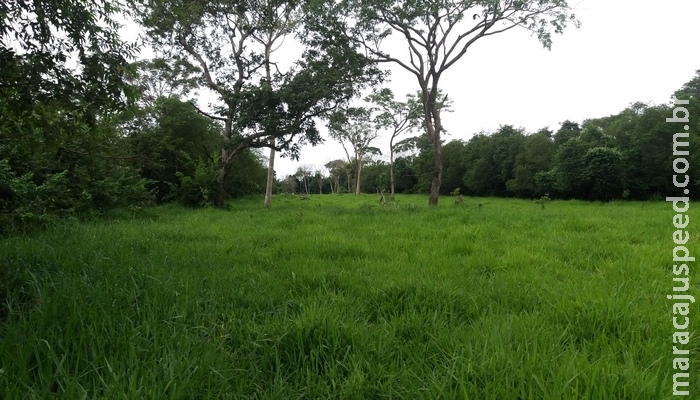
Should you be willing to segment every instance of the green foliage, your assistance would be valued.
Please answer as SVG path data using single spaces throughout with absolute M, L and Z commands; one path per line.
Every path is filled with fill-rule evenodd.
M 146 180 L 139 177 L 136 170 L 129 165 L 129 156 L 124 138 L 120 137 L 110 119 L 104 118 L 99 124 L 91 125 L 85 122 L 80 115 L 67 116 L 61 108 L 45 105 L 37 107 L 35 118 L 27 118 L 17 125 L 17 130 L 33 130 L 34 134 L 9 137 L 9 145 L 0 145 L 0 158 L 2 162 L 0 169 L 0 190 L 4 195 L 0 205 L 0 217 L 4 231 L 41 226 L 47 222 L 57 218 L 85 216 L 94 213 L 102 213 L 112 207 L 143 204 L 150 201 L 151 196 L 145 188 Z
M 504 196 L 508 194 L 507 183 L 514 178 L 516 158 L 525 140 L 524 131 L 508 125 L 500 127 L 498 131 L 489 136 L 484 135 L 466 145 L 465 154 L 473 161 L 467 164 L 463 182 L 467 191 L 480 195 L 497 196 Z
M 415 183 L 410 192 L 411 193 L 427 193 L 430 191 L 431 179 L 431 175 L 433 171 L 435 163 L 435 156 L 432 144 L 429 138 L 425 133 L 414 140 L 416 150 L 419 153 L 411 157 L 413 176 Z
M 395 160 L 394 169 L 395 187 L 395 191 L 401 193 L 414 193 L 414 189 L 418 186 L 418 180 L 417 173 L 415 169 L 415 157 L 400 157 Z
M 364 193 L 376 193 L 378 188 L 381 190 L 388 190 L 390 186 L 388 166 L 385 162 L 374 162 L 363 167 L 361 179 L 362 179 L 362 189 Z
M 467 151 L 467 147 L 466 143 L 460 140 L 455 140 L 444 145 L 442 149 L 443 161 L 443 173 L 441 191 L 446 194 L 459 189 L 463 184 L 463 179 L 467 169 L 467 165 L 463 162 Z
M 137 94 L 127 81 L 133 71 L 128 61 L 138 49 L 120 39 L 114 16 L 120 11 L 121 3 L 109 1 L 100 3 L 69 0 L 55 0 L 32 2 L 10 0 L 0 6 L 0 118 L 0 191 L 3 195 L 0 205 L 0 234 L 47 224 L 57 218 L 80 216 L 102 212 L 114 206 L 146 203 L 151 196 L 144 188 L 145 183 L 129 165 L 125 142 L 116 127 L 117 112 L 126 110 Z
M 557 150 L 554 160 L 554 166 L 553 170 L 556 177 L 556 188 L 558 193 L 565 193 L 572 197 L 581 198 L 586 198 L 588 188 L 584 179 L 585 165 L 585 155 L 590 146 L 578 138 L 573 138 L 563 143 Z
M 265 188 L 267 173 L 267 169 L 260 154 L 253 149 L 249 149 L 240 153 L 231 165 L 226 186 L 226 192 L 229 197 L 240 197 L 255 194 L 263 193 Z
M 7 0 L 0 8 L 0 64 L 3 70 L 0 76 L 0 93 L 5 111 L 3 118 L 7 121 L 14 121 L 25 128 L 23 120 L 30 116 L 35 118 L 42 115 L 36 112 L 40 104 L 60 104 L 64 110 L 89 116 L 93 123 L 97 115 L 125 105 L 132 98 L 134 93 L 125 80 L 129 66 L 128 61 L 138 50 L 135 45 L 124 43 L 119 37 L 117 24 L 114 19 L 121 5 L 118 1 L 88 2 L 73 0 L 24 1 Z M 13 133 L 32 134 L 31 129 Z
M 619 198 L 624 190 L 624 172 L 622 162 L 622 154 L 618 150 L 605 147 L 595 147 L 588 150 L 584 155 L 585 168 L 583 172 L 583 178 L 589 188 L 589 198 L 600 200 L 609 200 L 613 198 Z
M 140 98 L 141 102 L 149 106 L 154 105 L 157 100 L 161 98 L 167 98 L 175 96 L 184 96 L 200 86 L 202 69 L 178 57 L 172 57 L 167 59 L 161 58 L 156 58 L 148 60 L 140 60 L 132 64 L 136 71 L 134 78 L 134 83 L 140 91 Z
M 180 184 L 181 180 L 178 176 L 193 177 L 197 168 L 211 162 L 211 155 L 218 152 L 222 145 L 220 134 L 221 128 L 209 119 L 197 113 L 192 105 L 175 97 L 162 97 L 155 100 L 153 105 L 144 109 L 143 121 L 151 121 L 130 132 L 129 140 L 136 162 L 135 166 L 139 168 L 142 176 L 151 181 L 149 188 L 154 191 L 158 202 L 167 201 L 173 198 L 172 190 Z M 215 172 L 210 178 L 215 178 Z
M 134 172 L 124 167 L 109 174 L 102 170 L 87 176 L 80 176 L 67 170 L 46 175 L 38 184 L 31 173 L 19 176 L 11 169 L 8 160 L 1 160 L 0 165 L 0 191 L 3 195 L 0 201 L 0 235 L 43 226 L 59 218 L 82 216 L 95 212 L 101 212 L 119 206 L 146 204 L 152 198 L 144 188 L 146 181 L 138 177 Z
M 376 67 L 349 43 L 342 39 L 334 26 L 315 24 L 312 18 L 297 17 L 296 12 L 310 13 L 306 3 L 273 2 L 265 4 L 253 1 L 182 3 L 170 0 L 145 0 L 134 2 L 134 14 L 145 30 L 152 45 L 160 55 L 175 54 L 202 70 L 202 83 L 217 95 L 219 101 L 209 116 L 223 123 L 223 153 L 217 174 L 221 182 L 216 197 L 216 206 L 222 206 L 225 196 L 223 192 L 233 160 L 244 149 L 270 147 L 297 158 L 302 144 L 317 144 L 322 142 L 316 121 L 357 96 L 367 85 L 374 84 L 381 75 Z M 299 59 L 292 60 L 290 69 L 271 72 L 271 51 L 279 45 L 275 42 L 296 32 L 304 48 Z
M 509 193 L 512 193 L 519 197 L 533 197 L 547 192 L 549 190 L 540 190 L 537 180 L 538 174 L 543 173 L 550 170 L 555 149 L 555 144 L 551 139 L 547 132 L 539 132 L 532 135 L 526 136 L 522 149 L 517 153 L 513 174 L 513 179 L 506 182 L 506 188 Z
M 574 138 L 578 138 L 580 134 L 581 130 L 580 126 L 577 122 L 573 122 L 569 120 L 565 120 L 562 124 L 559 130 L 554 134 L 553 138 L 555 145 L 559 146 Z
M 187 207 L 195 208 L 213 205 L 214 195 L 217 189 L 216 172 L 216 164 L 206 161 L 198 160 L 195 164 L 195 172 L 190 176 L 186 175 L 181 172 L 176 172 L 176 177 L 180 179 L 179 187 L 176 192 L 176 197 L 181 204 Z

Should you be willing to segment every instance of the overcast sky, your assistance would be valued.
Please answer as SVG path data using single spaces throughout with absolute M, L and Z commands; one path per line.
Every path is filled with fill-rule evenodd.
M 445 140 L 461 139 L 465 140 L 482 131 L 495 131 L 501 125 L 510 124 L 533 132 L 545 127 L 556 130 L 565 119 L 581 122 L 585 119 L 602 117 L 618 113 L 632 103 L 639 101 L 658 104 L 668 102 L 672 93 L 692 78 L 700 66 L 700 0 L 581 0 L 570 0 L 582 25 L 578 30 L 571 26 L 563 34 L 554 36 L 552 49 L 548 52 L 528 31 L 516 29 L 478 40 L 458 62 L 443 75 L 440 86 L 454 101 L 454 112 L 443 115 L 443 124 L 450 134 Z M 329 139 L 323 145 L 303 148 L 299 162 L 278 157 L 275 164 L 278 179 L 292 173 L 302 164 L 320 167 L 329 161 L 345 157 L 341 146 Z M 403 69 L 392 67 L 392 80 L 388 85 L 399 100 L 418 89 L 416 79 Z M 388 139 L 376 143 L 386 155 L 388 143 Z
M 443 122 L 450 135 L 445 137 L 446 141 L 457 139 L 467 140 L 480 131 L 494 131 L 501 125 L 510 124 L 534 132 L 546 126 L 555 131 L 565 119 L 577 121 L 616 114 L 634 102 L 667 103 L 674 91 L 691 79 L 700 67 L 700 1 L 692 0 L 653 1 L 649 0 L 582 0 L 576 6 L 576 13 L 582 24 L 581 28 L 569 27 L 564 34 L 555 36 L 551 51 L 545 50 L 535 37 L 523 30 L 514 30 L 478 40 L 457 64 L 443 76 L 441 87 L 454 101 L 454 112 L 444 115 Z M 302 150 L 299 162 L 278 158 L 275 165 L 278 178 L 292 174 L 300 164 L 321 166 L 331 160 L 344 157 L 343 149 L 328 138 L 324 144 L 314 148 L 307 146 Z M 388 85 L 399 99 L 418 89 L 415 79 L 402 69 L 392 68 L 392 81 Z M 388 139 L 378 144 L 387 153 Z

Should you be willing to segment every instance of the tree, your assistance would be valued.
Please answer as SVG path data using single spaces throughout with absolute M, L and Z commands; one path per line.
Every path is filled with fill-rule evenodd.
M 423 106 L 423 121 L 434 152 L 434 164 L 431 182 L 429 205 L 437 206 L 442 178 L 442 125 L 440 116 L 438 90 L 443 73 L 464 56 L 471 45 L 481 38 L 504 32 L 516 27 L 522 27 L 534 33 L 545 48 L 551 48 L 551 33 L 562 33 L 568 22 L 578 24 L 566 0 L 524 0 L 520 1 L 504 0 L 435 1 L 421 0 L 404 1 L 394 0 L 350 0 L 340 3 L 322 3 L 317 13 L 329 20 L 339 20 L 346 28 L 347 37 L 366 51 L 371 60 L 381 63 L 394 63 L 410 73 L 417 79 L 421 94 L 420 99 Z M 402 58 L 395 52 L 387 52 L 382 47 L 383 41 L 393 33 L 405 39 L 408 56 Z
M 415 171 L 413 167 L 413 156 L 405 156 L 403 157 L 398 157 L 395 161 L 395 178 L 396 190 L 397 192 L 412 193 L 418 182 Z
M 505 125 L 500 127 L 498 131 L 489 136 L 483 135 L 477 135 L 468 143 L 465 153 L 470 161 L 467 167 L 464 180 L 465 187 L 474 194 L 492 196 L 504 196 L 508 194 L 507 187 L 507 182 L 513 179 L 517 155 L 520 150 L 525 139 L 522 129 L 517 129 L 510 125 Z
M 692 99 L 700 101 L 700 70 L 697 70 L 694 77 L 689 81 L 684 84 L 679 90 L 674 93 L 674 97 L 680 99 Z
M 295 193 L 298 186 L 298 182 L 294 175 L 288 175 L 281 183 L 282 188 L 286 191 L 285 192 L 293 194 Z
M 259 29 L 253 33 L 253 38 L 264 46 L 265 85 L 268 85 L 268 89 L 272 90 L 272 76 L 271 69 L 272 65 L 271 54 L 279 47 L 275 48 L 277 42 L 284 40 L 285 37 L 294 31 L 300 20 L 301 14 L 295 2 L 275 0 L 260 0 L 256 10 Z M 276 153 L 276 139 L 272 133 L 270 136 L 270 147 L 264 205 L 266 207 L 271 207 L 272 188 L 274 181 L 274 165 Z
M 507 191 L 521 197 L 532 197 L 538 195 L 543 195 L 547 192 L 539 192 L 536 181 L 536 177 L 538 173 L 545 172 L 550 170 L 555 149 L 555 145 L 551 139 L 552 134 L 549 130 L 545 129 L 532 135 L 526 136 L 523 145 L 515 159 L 515 165 L 513 173 L 513 179 L 506 182 L 506 187 Z
M 603 118 L 586 120 L 583 124 L 584 132 L 593 129 L 598 129 L 597 135 L 604 134 L 605 140 L 591 143 L 591 147 L 608 147 L 618 149 L 621 153 L 624 176 L 625 189 L 629 191 L 629 197 L 635 199 L 646 199 L 655 193 L 666 193 L 673 190 L 673 184 L 669 180 L 665 166 L 669 164 L 673 158 L 672 151 L 672 142 L 675 131 L 673 124 L 669 124 L 664 121 L 671 111 L 667 105 L 652 106 L 638 102 L 632 104 L 627 108 L 616 115 Z M 589 139 L 596 135 L 582 133 L 580 137 Z
M 323 178 L 324 180 L 323 172 L 320 168 L 316 168 L 314 172 L 314 178 L 315 178 L 318 185 L 319 194 L 323 194 Z
M 609 200 L 614 198 L 618 198 L 622 195 L 624 188 L 624 173 L 621 152 L 616 149 L 605 147 L 595 147 L 588 150 L 584 156 L 585 164 L 585 168 L 583 172 L 583 177 L 586 185 L 589 189 L 588 194 L 588 198 L 594 200 Z
M 407 145 L 413 145 L 415 148 L 416 154 L 411 158 L 413 171 L 416 177 L 416 182 L 412 190 L 415 193 L 429 193 L 431 185 L 435 154 L 432 148 L 432 144 L 426 132 L 418 137 L 403 143 Z
M 391 199 L 395 199 L 394 157 L 397 143 L 395 143 L 397 137 L 414 129 L 418 126 L 418 122 L 420 118 L 419 102 L 413 97 L 409 96 L 405 102 L 395 101 L 393 93 L 390 89 L 381 89 L 368 96 L 367 100 L 377 106 L 379 113 L 375 118 L 375 123 L 378 128 L 389 130 L 390 134 L 389 150 L 390 160 L 389 165 L 390 193 Z
M 443 193 L 449 193 L 455 190 L 463 187 L 463 179 L 467 166 L 465 158 L 466 148 L 466 144 L 460 140 L 455 140 L 445 144 L 443 147 L 444 167 L 442 189 L 443 187 Z
M 126 43 L 119 37 L 115 15 L 119 13 L 121 5 L 118 1 L 86 2 L 74 0 L 21 1 L 8 0 L 0 3 L 0 199 L 0 234 L 13 226 L 21 228 L 34 223 L 42 224 L 53 218 L 99 212 L 118 205 L 136 204 L 149 199 L 142 180 L 132 166 L 127 144 L 117 127 L 115 116 L 132 104 L 137 93 L 127 80 L 132 70 L 129 62 L 137 50 L 137 46 Z
M 113 18 L 120 11 L 121 3 L 117 1 L 87 2 L 76 0 L 23 1 L 10 0 L 3 2 L 0 8 L 0 63 L 2 70 L 0 77 L 0 95 L 4 100 L 4 106 L 10 113 L 4 117 L 17 121 L 40 118 L 38 104 L 54 104 L 77 115 L 84 116 L 89 123 L 95 123 L 97 115 L 126 106 L 135 94 L 126 80 L 130 60 L 139 48 L 121 40 L 118 33 L 119 24 Z
M 349 164 L 353 166 L 354 171 L 355 187 L 354 191 L 355 195 L 359 195 L 361 190 L 361 173 L 363 164 L 369 160 L 366 158 L 372 154 L 382 154 L 377 148 L 371 147 L 371 143 L 378 137 L 378 130 L 371 120 L 371 110 L 364 108 L 349 108 L 343 112 L 337 112 L 330 119 L 328 127 L 330 136 L 340 142 L 345 152 Z M 352 154 L 348 149 L 351 148 Z
M 340 193 L 340 180 L 343 175 L 347 175 L 348 179 L 348 183 L 350 181 L 349 176 L 350 167 L 346 161 L 340 159 L 329 162 L 324 165 L 326 169 L 328 169 L 330 175 L 329 179 L 331 183 L 331 192 Z
M 140 170 L 141 176 L 150 180 L 149 189 L 154 190 L 157 201 L 170 200 L 180 183 L 179 175 L 194 176 L 197 163 L 207 161 L 220 146 L 220 128 L 213 121 L 199 114 L 187 103 L 174 96 L 172 97 L 161 97 L 155 100 L 149 111 L 149 118 L 154 120 L 153 126 L 145 126 L 139 131 L 131 132 L 128 137 L 134 156 L 133 162 Z
M 188 95 L 191 91 L 199 86 L 199 82 L 201 78 L 201 69 L 185 60 L 178 58 L 167 59 L 163 58 L 153 58 L 155 59 L 141 60 L 134 63 L 131 66 L 136 68 L 136 75 L 132 80 L 135 85 L 140 91 L 140 95 L 139 99 L 144 106 L 150 106 L 154 104 L 157 99 L 175 96 L 183 98 Z
M 296 178 L 304 184 L 304 191 L 307 196 L 310 194 L 309 187 L 309 180 L 311 176 L 312 172 L 312 168 L 307 165 L 300 165 L 294 175 L 295 179 Z
M 563 144 L 571 139 L 579 137 L 581 130 L 580 126 L 577 122 L 573 122 L 569 120 L 565 120 L 559 130 L 555 133 L 553 137 L 554 143 L 558 146 Z
M 373 160 L 364 166 L 362 172 L 362 188 L 364 193 L 380 193 L 386 190 L 386 189 L 389 184 L 389 179 L 387 171 L 387 164 L 380 160 Z
M 585 184 L 587 180 L 584 175 L 586 167 L 585 153 L 590 149 L 589 145 L 577 137 L 568 140 L 559 146 L 555 154 L 553 166 L 553 175 L 555 178 L 555 189 L 566 197 L 585 198 L 587 190 Z
M 276 43 L 266 35 L 272 32 L 272 39 L 285 30 L 279 30 L 280 14 L 266 13 L 282 3 L 261 3 L 257 0 L 231 1 L 180 2 L 175 0 L 139 0 L 135 14 L 148 33 L 151 43 L 159 52 L 178 54 L 201 68 L 203 81 L 218 97 L 219 103 L 212 112 L 199 112 L 223 123 L 223 143 L 217 175 L 218 188 L 215 204 L 221 208 L 225 198 L 225 182 L 233 159 L 247 148 L 270 147 L 296 157 L 302 143 L 318 144 L 321 140 L 315 119 L 323 116 L 349 101 L 365 84 L 373 82 L 378 75 L 367 59 L 361 56 L 346 42 L 319 33 L 315 24 L 304 24 L 301 36 L 305 49 L 301 59 L 296 61 L 291 69 L 268 76 L 263 70 L 270 65 L 269 54 L 259 42 Z M 289 8 L 302 7 L 304 3 L 290 3 Z M 270 9 L 261 4 L 272 5 Z

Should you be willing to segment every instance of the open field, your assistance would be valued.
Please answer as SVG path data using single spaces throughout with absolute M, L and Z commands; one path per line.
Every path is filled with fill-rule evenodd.
M 263 210 L 259 198 L 231 202 L 230 210 L 188 210 L 172 206 L 146 210 L 139 216 L 84 223 L 67 223 L 32 236 L 0 240 L 0 294 L 6 302 L 0 324 L 0 398 L 189 399 L 219 398 L 316 399 L 326 398 L 491 399 L 671 399 L 672 352 L 671 293 L 672 210 L 669 203 L 595 203 L 552 201 L 543 209 L 532 201 L 466 198 L 459 206 L 446 196 L 437 209 L 428 209 L 426 196 L 399 196 L 398 206 L 380 207 L 376 196 L 324 195 L 303 202 L 292 196 L 275 196 L 271 210 Z M 691 307 L 691 353 L 700 354 L 698 313 Z M 695 223 L 700 217 L 693 204 L 690 209 L 691 254 L 700 254 Z M 700 395 L 700 369 L 692 363 L 691 388 Z M 700 298 L 696 285 L 690 293 Z

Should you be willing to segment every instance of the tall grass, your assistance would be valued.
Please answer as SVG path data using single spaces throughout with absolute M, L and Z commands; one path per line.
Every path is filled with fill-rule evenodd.
M 267 211 L 259 198 L 233 202 L 229 210 L 187 210 L 172 206 L 156 208 L 143 217 L 116 216 L 110 220 L 60 225 L 38 235 L 8 238 L 0 242 L 0 341 L 0 398 L 93 398 L 128 399 L 281 398 L 644 399 L 671 399 L 672 351 L 671 303 L 664 297 L 671 292 L 672 210 L 664 203 L 620 203 L 548 202 L 545 209 L 531 201 L 472 198 L 453 206 L 447 197 L 437 209 L 429 209 L 423 196 L 404 196 L 383 208 L 374 196 L 324 195 L 303 202 L 292 196 L 277 196 Z M 691 317 L 693 355 L 699 353 L 698 322 Z M 691 387 L 700 390 L 700 375 L 692 374 Z M 698 233 L 692 232 L 693 252 L 698 253 Z M 691 222 L 699 214 L 691 207 Z

